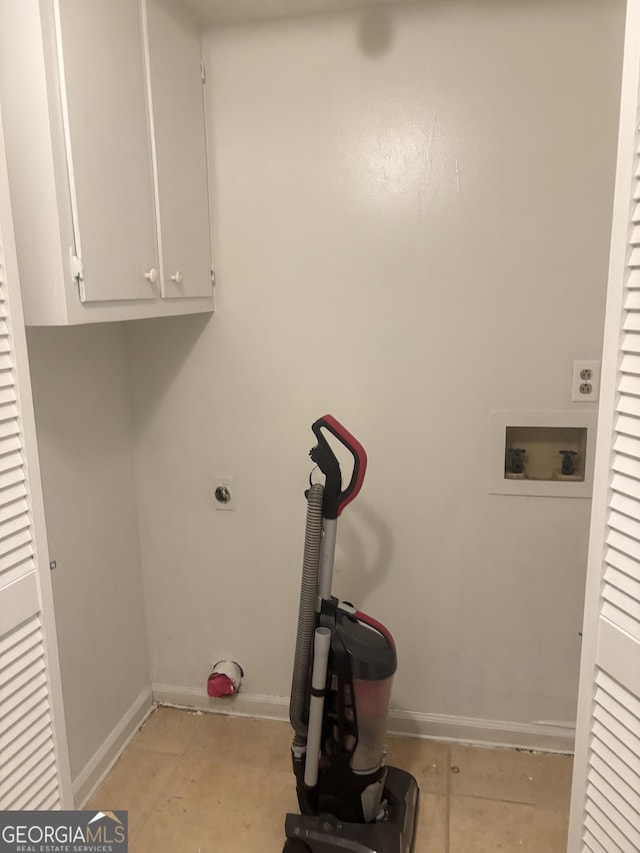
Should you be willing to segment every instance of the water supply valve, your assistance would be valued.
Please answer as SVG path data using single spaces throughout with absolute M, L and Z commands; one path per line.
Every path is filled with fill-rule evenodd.
M 560 450 L 559 452 L 562 456 L 562 475 L 569 476 L 576 473 L 577 452 L 572 450 Z
M 523 474 L 525 469 L 525 459 L 526 449 L 522 448 L 509 448 L 508 452 L 509 460 L 509 471 L 513 474 Z

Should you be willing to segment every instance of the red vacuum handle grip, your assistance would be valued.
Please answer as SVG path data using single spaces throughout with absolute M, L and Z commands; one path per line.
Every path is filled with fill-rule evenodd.
M 319 466 L 325 475 L 326 479 L 323 513 L 326 518 L 337 518 L 345 507 L 356 497 L 361 488 L 366 470 L 367 458 L 364 448 L 350 432 L 331 415 L 326 415 L 312 424 L 312 429 L 318 440 L 318 444 L 310 453 L 311 457 Z M 326 428 L 351 454 L 354 463 L 350 481 L 345 489 L 341 491 L 341 477 L 339 463 L 321 431 Z

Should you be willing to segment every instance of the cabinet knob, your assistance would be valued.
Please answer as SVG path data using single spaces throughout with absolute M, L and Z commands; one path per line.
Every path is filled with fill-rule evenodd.
M 175 273 L 170 276 L 171 280 L 175 282 L 176 284 L 181 285 L 183 281 L 183 275 L 179 269 Z
M 158 279 L 158 270 L 152 267 L 149 271 L 144 274 L 144 276 L 150 283 L 155 284 Z

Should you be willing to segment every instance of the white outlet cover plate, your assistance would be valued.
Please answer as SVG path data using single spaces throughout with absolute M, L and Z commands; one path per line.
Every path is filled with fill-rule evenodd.
M 574 402 L 582 402 L 593 403 L 597 402 L 599 397 L 600 375 L 600 361 L 596 360 L 582 360 L 573 362 L 573 370 L 571 392 L 571 400 Z M 585 393 L 581 390 L 587 383 L 591 385 L 592 389 L 590 393 Z M 585 371 L 590 372 L 591 376 L 586 378 L 581 375 Z

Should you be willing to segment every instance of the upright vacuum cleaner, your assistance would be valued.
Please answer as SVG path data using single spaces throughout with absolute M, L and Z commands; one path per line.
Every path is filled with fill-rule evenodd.
M 296 734 L 291 747 L 300 814 L 288 814 L 285 823 L 286 841 L 282 853 L 409 853 L 413 851 L 418 801 L 418 785 L 412 775 L 400 769 L 386 766 L 384 744 L 392 681 L 397 664 L 395 643 L 389 631 L 380 623 L 331 595 L 338 516 L 361 490 L 367 463 L 364 447 L 334 418 L 328 414 L 311 425 L 318 443 L 309 454 L 324 476 L 324 485 L 309 483 L 303 569 L 289 719 Z M 343 491 L 340 464 L 324 433 L 330 434 L 352 455 L 353 467 L 349 483 Z

